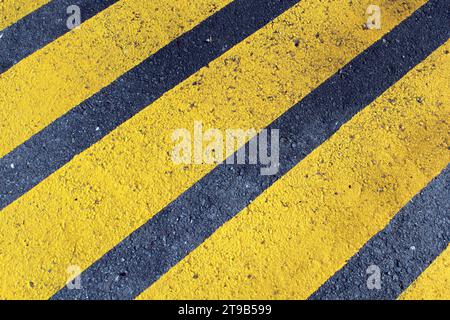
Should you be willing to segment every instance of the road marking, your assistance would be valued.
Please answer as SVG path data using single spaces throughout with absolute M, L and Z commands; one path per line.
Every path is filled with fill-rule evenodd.
M 98 211 L 95 209 L 91 211 L 91 209 L 96 203 L 98 201 L 97 196 L 104 196 L 108 197 L 108 190 L 112 190 L 115 192 L 113 197 L 117 196 L 116 200 L 119 199 L 119 201 L 123 206 L 124 211 L 119 214 L 120 208 L 119 209 L 116 216 L 115 216 L 109 221 L 110 225 L 105 227 L 105 229 L 109 228 L 109 231 L 113 230 L 117 225 L 121 226 L 121 224 L 128 224 L 127 228 L 131 230 L 139 224 L 141 217 L 137 217 L 135 221 L 125 220 L 129 218 L 128 215 L 132 216 L 136 213 L 133 211 L 136 207 L 135 201 L 137 202 L 144 199 L 147 194 L 143 193 L 139 194 L 143 196 L 142 198 L 138 197 L 134 198 L 129 196 L 134 192 L 140 192 L 139 189 L 143 187 L 138 183 L 129 190 L 125 187 L 120 191 L 114 191 L 117 187 L 117 181 L 110 177 L 110 172 L 104 173 L 99 168 L 105 165 L 105 162 L 101 161 L 99 163 L 99 167 L 95 166 L 92 162 L 85 166 L 88 169 L 86 171 L 80 170 L 78 173 L 77 170 L 79 169 L 78 165 L 82 161 L 78 162 L 76 158 L 74 162 L 75 163 L 71 163 L 67 166 L 71 166 L 71 170 L 65 171 L 63 175 L 58 175 L 58 183 L 62 184 L 66 182 L 64 179 L 71 179 L 74 177 L 70 174 L 83 174 L 85 171 L 88 175 L 95 171 L 94 177 L 91 176 L 89 177 L 74 178 L 69 184 L 69 189 L 72 187 L 76 187 L 78 191 L 75 191 L 75 194 L 79 192 L 87 197 L 78 200 L 82 201 L 81 210 L 77 211 L 77 214 L 82 214 L 77 217 L 78 218 L 84 219 L 85 216 L 87 218 L 75 227 L 83 227 L 83 224 L 86 223 L 84 226 L 89 226 L 92 231 L 98 227 L 102 228 L 102 226 L 105 222 L 102 217 L 99 217 L 99 212 L 101 212 L 106 216 L 111 208 L 110 204 L 114 204 L 116 202 L 112 200 L 101 209 Z M 44 227 L 44 232 L 50 232 L 55 231 L 55 225 L 61 227 L 61 229 L 57 228 L 56 234 L 61 235 L 60 231 L 67 227 L 67 225 L 70 225 L 71 221 L 66 221 L 65 225 L 63 221 L 60 225 L 59 222 L 62 221 L 60 217 L 62 208 L 65 208 L 56 202 L 61 199 L 57 198 L 62 194 L 69 196 L 68 197 L 67 201 L 71 202 L 75 201 L 72 196 L 74 194 L 73 190 L 65 194 L 64 191 L 61 192 L 60 188 L 61 186 L 55 183 L 52 188 L 46 190 L 53 192 L 47 196 L 51 197 L 47 199 L 50 203 L 49 205 L 43 198 L 41 202 L 33 202 L 37 198 L 27 197 L 21 201 L 24 203 L 28 201 L 27 205 L 36 207 L 37 206 L 41 212 L 37 211 L 36 216 L 29 221 L 26 215 L 24 214 L 25 210 L 20 214 L 19 212 L 19 220 L 15 220 L 18 221 L 20 226 L 20 219 L 26 218 L 26 225 L 27 231 L 34 231 L 32 228 L 43 227 L 39 225 L 41 221 L 41 217 L 37 216 L 42 213 L 46 214 L 48 213 L 47 209 L 54 210 L 55 214 L 59 220 L 54 220 L 49 224 L 52 228 L 47 229 Z M 114 243 L 109 236 L 102 233 L 104 231 L 100 230 L 101 231 L 95 232 L 90 234 L 90 238 L 82 238 L 85 236 L 81 236 L 81 241 L 74 246 L 69 243 L 67 248 L 70 248 L 68 256 L 72 257 L 71 253 L 74 253 L 74 261 L 77 262 L 78 256 L 84 254 L 83 248 L 87 247 L 92 246 L 92 238 L 101 239 L 107 238 L 105 247 Z M 47 293 L 40 292 L 41 295 L 44 296 L 53 290 L 62 283 L 63 275 L 65 271 L 62 266 L 60 269 L 55 271 L 61 272 L 61 275 L 58 274 L 59 280 L 54 282 L 53 283 L 59 283 L 56 285 L 52 284 L 52 280 L 47 283 L 41 282 L 41 279 L 35 282 L 32 281 L 28 282 L 25 280 L 34 280 L 33 277 L 30 277 L 31 272 L 27 275 L 23 276 L 23 274 L 21 275 L 25 281 L 21 282 L 27 286 L 31 287 L 31 282 L 33 283 L 32 287 L 37 291 L 44 287 Z M 23 235 L 17 237 L 17 239 L 23 240 L 23 242 L 18 241 L 24 246 L 32 244 L 32 246 L 36 245 L 36 252 L 42 252 L 42 256 L 46 254 L 46 246 L 49 245 L 49 241 L 54 241 L 55 237 L 55 233 L 51 234 L 49 233 L 48 238 L 46 238 L 47 235 L 41 238 L 37 242 L 32 239 L 34 237 L 22 237 Z M 360 43 L 356 45 L 356 48 L 347 48 L 348 52 L 353 52 L 353 49 L 357 53 L 365 46 L 369 44 L 370 40 L 369 38 L 374 39 L 380 36 L 383 33 L 379 33 L 375 35 L 364 35 L 363 39 Z M 131 145 L 126 148 L 130 148 L 135 150 L 136 145 L 132 145 L 128 136 L 124 135 L 124 136 L 119 135 L 113 137 L 117 139 L 122 141 L 124 145 Z M 126 160 L 122 168 L 129 169 L 131 162 L 131 164 L 135 163 L 135 158 L 130 158 L 132 159 L 130 162 L 129 153 L 120 155 L 122 160 Z M 119 176 L 126 178 L 139 176 L 143 172 L 141 170 L 137 170 L 132 172 L 128 175 L 123 171 L 118 172 Z M 107 157 L 103 158 L 103 154 L 111 153 L 111 149 L 105 149 L 103 153 L 99 155 L 93 153 L 89 154 L 90 157 L 98 159 L 108 159 Z M 66 236 L 71 239 L 70 241 L 75 242 L 73 239 L 75 239 L 79 236 L 77 228 L 73 228 L 68 232 L 73 232 Z M 51 265 L 65 262 L 64 257 L 57 257 L 53 256 L 48 259 L 48 261 L 52 260 Z M 101 184 L 95 185 L 93 189 L 89 189 L 90 184 L 85 182 L 89 182 L 90 178 L 94 179 L 97 182 L 101 182 L 106 184 L 106 187 Z M 181 111 L 185 112 L 189 109 L 183 104 L 186 102 L 173 98 L 173 101 L 177 102 L 177 105 L 182 107 Z M 312 88 L 302 89 L 305 94 L 316 85 L 314 82 L 322 80 L 320 79 L 321 75 L 317 79 L 313 80 L 309 79 Z M 38 267 L 40 271 L 36 273 L 42 272 L 49 273 L 49 270 L 53 273 L 56 269 L 50 269 L 46 269 L 46 264 Z M 335 58 L 338 60 L 343 59 L 344 61 L 333 62 L 330 69 L 334 69 L 335 67 L 334 63 L 338 64 L 346 62 L 347 56 Z M 160 195 L 157 193 L 162 193 L 166 190 L 155 190 L 153 189 L 149 192 L 153 194 L 153 197 L 157 198 Z M 28 259 L 31 251 L 28 251 L 26 250 L 20 251 L 19 256 L 23 254 Z M 30 262 L 24 259 L 24 260 L 19 261 L 19 265 L 25 262 L 25 264 L 29 263 L 28 268 L 35 262 Z M 16 289 L 11 291 L 11 295 L 20 296 L 24 292 L 18 293 Z M 108 144 L 102 144 L 101 147 L 110 147 L 112 143 L 110 142 L 113 140 L 108 140 Z M 400 19 L 397 15 L 392 21 L 392 25 L 395 25 L 399 20 L 395 19 Z M 195 97 L 195 90 L 191 90 L 193 91 L 185 96 L 189 97 Z M 168 116 L 170 117 L 156 118 L 158 120 L 171 119 L 172 113 Z M 159 111 L 155 113 L 146 113 L 147 116 L 156 114 L 159 115 L 163 112 Z M 157 128 L 159 129 L 164 128 L 167 123 L 161 123 Z M 196 179 L 201 175 L 203 175 L 204 169 L 200 169 L 201 173 L 195 175 Z M 146 118 L 140 117 L 139 120 L 153 120 L 153 118 L 149 117 Z M 18 235 L 17 230 L 18 226 L 16 223 L 16 230 L 13 235 L 10 239 Z M 148 209 L 138 205 L 138 211 L 140 210 L 144 211 Z M 150 129 L 145 125 L 140 127 L 140 129 L 145 130 Z M 174 180 L 168 179 L 165 183 L 173 183 Z M 186 87 L 191 85 L 192 83 L 189 81 L 185 83 Z M 148 219 L 148 212 L 142 212 L 137 214 L 147 215 Z M 167 109 L 168 104 L 164 104 L 162 101 L 161 106 L 165 106 L 165 109 Z M 127 216 L 123 220 L 123 212 L 127 212 Z M 181 189 L 185 188 L 187 184 L 186 185 L 182 184 L 182 186 L 177 188 Z M 323 74 L 325 77 L 327 72 L 335 72 L 333 71 L 327 70 Z M 401 14 L 406 16 L 408 12 L 403 11 Z M 166 198 L 160 201 L 162 202 L 167 201 L 167 196 L 163 196 Z M 325 41 L 325 45 L 321 48 L 326 48 L 326 45 L 330 44 Z M 165 130 L 154 131 L 159 134 Z M 201 109 L 203 110 L 197 114 L 203 114 L 202 112 L 208 109 Z M 117 163 L 113 163 L 111 167 L 112 168 L 117 165 Z M 237 102 L 242 101 L 242 97 L 237 99 Z M 277 114 L 278 111 L 270 111 L 274 114 Z M 146 139 L 145 143 L 149 143 L 150 139 Z M 36 272 L 37 269 L 30 268 L 32 271 Z M 169 194 L 169 197 L 177 195 L 175 194 Z M 140 160 L 141 155 L 135 156 Z M 206 100 L 207 95 L 201 97 Z M 107 190 L 103 194 L 103 187 Z M 322 57 L 320 57 L 318 63 L 322 62 L 321 61 Z M 357 21 L 356 17 L 353 21 L 352 19 L 351 22 Z M 277 54 L 274 50 L 273 57 Z M 123 199 L 128 199 L 124 202 L 121 202 Z M 83 261 L 89 261 L 90 257 Z M 260 72 L 260 70 L 256 70 L 253 72 Z M 7 211 L 8 210 L 3 210 L 2 214 Z M 11 245 L 15 244 L 17 247 L 17 243 L 11 243 Z M 81 244 L 81 247 L 77 247 L 78 244 Z M 151 123 L 158 123 L 156 122 L 148 121 Z M 124 146 L 120 146 L 119 148 L 125 148 Z M 91 252 L 95 250 L 99 248 L 94 248 Z M 18 273 L 23 271 L 21 268 Z M 89 203 L 92 199 L 92 205 Z M 314 50 L 313 53 L 318 54 Z M 153 208 L 149 211 L 153 212 Z M 123 221 L 119 221 L 122 217 Z M 199 73 L 200 76 L 204 73 Z M 134 122 L 135 125 L 139 122 Z M 93 254 L 98 255 L 98 252 Z M 152 129 L 149 131 L 153 133 Z M 67 237 L 65 236 L 60 237 L 62 238 Z M 35 297 L 39 295 L 36 293 Z M 102 179 L 106 176 L 105 180 Z M 334 41 L 337 38 L 333 38 Z M 267 51 L 267 48 L 263 49 Z M 316 65 L 320 67 L 320 64 Z M 127 185 L 127 182 L 123 183 Z M 194 113 L 192 116 L 195 117 Z M 268 97 L 263 97 L 266 99 Z M 261 104 L 264 106 L 266 104 Z M 123 144 L 119 142 L 120 145 Z M 92 151 L 91 149 L 87 151 Z M 205 169 L 205 171 L 210 169 Z M 126 179 L 122 181 L 127 181 Z M 88 233 L 91 231 L 86 231 Z M 181 118 L 181 115 L 178 116 Z M 102 191 L 98 191 L 101 189 Z M 38 264 L 34 265 L 37 266 Z M 288 40 L 291 41 L 291 39 Z M 130 150 L 126 149 L 124 150 Z M 95 189 L 98 188 L 98 190 Z M 27 208 L 30 209 L 30 207 Z
M 0 30 L 2 30 L 14 23 L 28 14 L 49 2 L 51 0 L 36 0 L 32 1 L 26 0 L 3 0 L 0 4 Z
M 284 0 L 280 6 L 278 0 L 236 0 L 219 12 L 199 25 L 194 29 L 173 41 L 138 66 L 121 77 L 116 81 L 62 116 L 7 155 L 0 159 L 0 175 L 5 183 L 0 186 L 0 208 L 4 207 L 15 200 L 90 146 L 101 139 L 118 126 L 159 98 L 167 91 L 171 89 L 232 47 L 263 26 L 296 3 L 298 0 Z M 12 171 L 8 168 L 10 163 L 14 163 L 17 170 Z M 215 40 L 210 40 L 212 34 Z
M 0 76 L 0 134 L 0 158 L 5 155 L 56 120 L 71 109 L 97 92 L 175 39 L 230 2 L 231 0 L 168 1 L 162 0 L 122 0 L 84 23 L 82 28 L 75 29 L 28 57 Z
M 2 241 L 5 254 L 0 259 L 2 266 L 12 259 L 20 266 L 11 271 L 15 276 L 6 276 L 0 296 L 13 297 L 48 297 L 65 284 L 67 265 L 76 265 L 87 267 L 154 214 L 193 183 L 192 178 L 182 179 L 175 184 L 170 172 L 157 169 L 175 167 L 171 162 L 158 164 L 161 158 L 165 160 L 166 152 L 161 152 L 159 143 L 169 140 L 172 133 L 165 128 L 173 121 L 183 125 L 184 110 L 178 111 L 162 100 L 157 107 L 146 110 L 136 116 L 133 122 L 124 125 L 122 130 L 105 138 L 100 143 L 76 158 L 29 193 L 2 211 L 4 233 Z M 199 37 L 211 30 L 224 30 L 230 33 L 220 36 L 227 39 L 226 45 L 230 46 L 256 28 L 283 7 L 270 5 L 272 1 L 246 1 L 235 1 L 231 6 L 202 27 L 197 26 L 194 41 L 204 44 L 207 37 Z M 14 163 L 17 170 L 26 170 L 28 165 L 20 166 L 6 156 L 1 159 L 7 170 L 11 170 L 10 164 Z M 228 73 L 234 65 L 221 69 L 225 60 L 220 60 L 214 70 Z M 202 55 L 202 46 L 195 49 L 179 59 L 189 59 L 192 54 Z M 212 54 L 219 55 L 225 50 L 221 45 L 218 49 L 215 38 L 213 42 Z M 192 88 L 192 79 L 183 84 L 195 93 L 198 87 Z M 16 248 L 18 236 L 27 239 Z M 232 30 L 224 29 L 223 22 L 237 21 L 227 26 Z M 180 178 L 184 171 L 178 166 L 177 173 Z M 143 147 L 139 151 L 131 139 Z M 206 89 L 202 98 L 211 96 Z M 207 61 L 209 52 L 205 51 L 203 58 Z M 52 146 L 47 145 L 47 150 L 40 153 L 45 155 Z M 55 227 L 60 237 L 55 241 Z M 251 19 L 253 13 L 262 20 Z M 170 141 L 164 148 L 171 150 Z M 8 181 L 6 172 L 1 178 Z M 286 7 L 293 2 L 282 2 Z M 149 135 L 142 136 L 143 131 L 148 131 Z M 59 143 L 56 136 L 52 144 Z M 172 194 L 171 184 L 177 192 Z M 161 189 L 161 185 L 166 185 L 168 189 Z M 184 66 L 174 65 L 180 70 Z M 118 104 L 123 100 L 111 101 Z M 27 161 L 34 161 L 31 155 Z M 92 239 L 98 240 L 93 246 Z M 172 55 L 179 55 L 176 50 Z M 211 81 L 217 80 L 214 75 Z M 125 154 L 118 149 L 126 150 Z M 46 252 L 41 255 L 35 252 Z M 163 54 L 159 59 L 165 59 Z M 190 64 L 189 68 L 196 67 Z
M 67 8 L 74 5 L 81 9 L 80 15 L 82 22 L 87 20 L 106 8 L 119 0 L 54 0 L 38 9 L 1 32 L 0 74 L 4 72 L 29 55 L 71 30 L 67 26 L 67 20 L 69 16 L 67 13 Z
M 450 300 L 450 245 L 416 280 L 400 297 L 401 300 Z
M 145 299 L 174 298 L 178 299 L 203 298 L 262 299 L 306 299 L 353 256 L 364 243 L 385 226 L 400 208 L 405 204 L 449 163 L 448 142 L 449 125 L 445 121 L 449 113 L 448 80 L 440 75 L 444 70 L 448 70 L 449 56 L 444 54 L 446 48 L 440 48 L 435 54 L 396 84 L 372 104 L 357 115 L 337 133 L 267 190 L 233 219 L 226 223 L 198 248 L 161 278 L 139 298 Z M 420 106 L 415 97 L 423 97 L 426 104 Z M 113 250 L 120 256 L 123 251 Z
M 3 210 L 2 238 L 4 254 L 0 258 L 0 264 L 7 266 L 10 261 L 15 261 L 15 270 L 4 269 L 9 275 L 0 296 L 15 297 L 47 297 L 65 284 L 67 266 L 72 264 L 86 268 L 126 236 L 150 218 L 209 171 L 212 167 L 184 167 L 174 166 L 167 155 L 171 149 L 171 129 L 181 127 L 200 118 L 209 125 L 246 127 L 253 126 L 255 119 L 261 119 L 257 126 L 264 126 L 340 68 L 355 55 L 379 38 L 383 33 L 369 34 L 363 30 L 352 31 L 360 22 L 359 10 L 366 4 L 361 2 L 359 7 L 339 5 L 342 10 L 331 10 L 335 15 L 328 20 L 327 7 L 314 1 L 303 1 L 298 6 L 238 46 L 167 94 L 150 108 L 145 110 L 51 176 L 19 200 Z M 386 20 L 386 32 L 412 12 L 387 1 Z M 310 50 L 295 51 L 294 39 L 301 36 Z M 268 52 L 275 31 L 286 36 Z M 330 34 L 330 38 L 316 39 L 319 26 L 324 34 Z M 256 78 L 261 79 L 263 92 L 251 80 Z M 345 20 L 348 24 L 336 26 L 332 21 Z M 285 71 L 276 71 L 275 63 L 281 63 Z M 286 52 L 287 61 L 280 60 L 280 52 Z M 341 39 L 340 50 L 326 50 L 336 47 Z M 237 64 L 235 56 L 241 57 L 240 69 Z M 304 16 L 304 20 L 299 22 L 298 15 Z M 282 79 L 279 84 L 270 79 Z M 286 89 L 278 89 L 283 82 Z M 242 107 L 242 102 L 249 100 L 248 104 Z M 289 96 L 284 93 L 291 89 Z M 229 88 L 224 94 L 223 88 Z
M 279 176 L 260 176 L 259 166 L 219 166 L 201 180 L 84 272 L 82 276 L 88 284 L 81 290 L 62 290 L 54 298 L 112 298 L 129 299 L 144 289 L 197 246 L 220 226 L 236 214 L 277 179 L 337 130 L 340 126 L 394 83 L 447 39 L 444 25 L 447 18 L 441 10 L 445 3 L 432 1 L 425 8 L 403 23 L 384 39 L 359 56 L 343 69 L 273 123 L 270 128 L 279 128 L 282 135 L 281 144 L 282 158 Z M 434 42 L 421 42 L 424 37 L 434 39 Z M 388 72 L 393 64 L 399 67 L 394 72 Z M 102 287 L 102 283 L 109 283 L 110 287 L 104 291 Z M 107 280 L 116 277 L 121 280 L 117 282 Z M 373 57 L 390 57 L 382 60 Z
M 400 211 L 383 230 L 369 240 L 347 264 L 334 275 L 312 295 L 311 299 L 326 300 L 353 300 L 357 299 L 370 300 L 394 300 L 411 284 L 434 259 L 440 255 L 450 242 L 450 187 L 450 164 L 442 173 L 404 207 Z M 369 268 L 373 266 L 379 271 L 378 279 L 368 277 L 374 273 Z M 430 291 L 436 287 L 429 285 Z M 378 286 L 374 285 L 374 281 L 378 281 Z

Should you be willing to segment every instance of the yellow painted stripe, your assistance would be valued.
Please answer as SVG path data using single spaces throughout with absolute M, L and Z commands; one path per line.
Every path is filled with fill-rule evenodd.
M 450 300 L 450 245 L 419 277 L 399 298 L 401 300 Z
M 68 276 L 66 270 L 69 265 L 77 265 L 84 269 L 160 210 L 213 168 L 212 166 L 180 166 L 172 163 L 171 156 L 173 145 L 171 138 L 173 130 L 179 128 L 192 128 L 195 120 L 202 120 L 206 128 L 263 128 L 363 50 L 409 15 L 426 1 L 411 1 L 408 7 L 385 0 L 385 30 L 368 32 L 361 27 L 365 19 L 364 12 L 370 1 L 355 1 L 351 3 L 321 2 L 314 0 L 304 0 L 270 24 L 166 94 L 149 108 L 144 110 L 83 153 L 4 210 L 0 217 L 0 278 L 4 279 L 0 288 L 0 298 L 46 298 L 63 286 Z M 299 38 L 299 47 L 294 46 Z
M 2 30 L 14 23 L 35 10 L 49 2 L 51 0 L 0 0 L 0 30 Z
M 325 143 L 266 191 L 236 217 L 224 225 L 204 243 L 139 297 L 145 299 L 306 299 L 337 271 L 374 235 L 382 229 L 401 208 L 449 163 L 450 101 L 450 56 L 443 53 L 450 48 L 449 42 L 356 116 Z
M 0 76 L 0 157 L 6 154 L 75 106 L 89 97 L 171 41 L 193 27 L 212 14 L 231 2 L 231 0 L 178 0 L 174 1 L 158 0 L 123 0 L 110 7 L 84 23 L 82 27 L 66 34 L 22 61 L 14 67 Z

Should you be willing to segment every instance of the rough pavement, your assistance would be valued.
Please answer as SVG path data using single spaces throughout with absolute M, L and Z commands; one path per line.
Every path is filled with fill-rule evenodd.
M 270 299 L 347 298 L 395 299 L 448 298 L 448 200 L 449 126 L 449 7 L 445 0 L 380 1 L 382 28 L 372 31 L 366 24 L 370 1 L 257 0 L 74 1 L 82 10 L 82 25 L 74 30 L 65 29 L 67 0 L 29 2 L 5 0 L 0 5 L 0 91 L 0 235 L 1 298 L 76 299 L 199 299 Z M 224 132 L 231 128 L 280 130 L 280 162 L 275 175 L 263 176 L 259 165 L 176 164 L 172 158 L 175 130 L 190 131 L 200 120 L 204 128 Z M 368 268 L 375 265 L 381 272 L 381 290 L 367 288 Z M 65 284 L 79 272 L 81 287 L 71 291 Z M 220 162 L 245 144 L 246 138 L 217 158 Z

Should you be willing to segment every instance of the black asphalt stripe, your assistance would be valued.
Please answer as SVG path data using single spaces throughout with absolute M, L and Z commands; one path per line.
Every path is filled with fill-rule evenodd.
M 253 200 L 306 156 L 325 141 L 358 112 L 374 100 L 441 45 L 449 38 L 449 9 L 447 0 L 431 0 L 381 40 L 368 49 L 270 125 L 268 129 L 279 129 L 281 137 L 280 148 L 280 166 L 278 174 L 273 176 L 260 176 L 260 166 L 250 165 L 220 165 L 199 181 L 145 224 L 134 232 L 82 273 L 82 290 L 61 289 L 52 299 L 132 299 L 142 292 L 204 241 L 222 225 L 242 210 Z
M 447 247 L 450 241 L 450 165 L 418 195 L 405 206 L 394 218 L 385 229 L 372 238 L 351 260 L 309 298 L 315 300 L 366 299 L 396 299 Z M 367 268 L 374 266 L 380 271 L 381 279 L 381 289 L 369 289 L 367 282 L 374 271 Z M 373 288 L 373 281 L 368 282 Z
M 10 204 L 68 162 L 74 157 L 98 141 L 114 129 L 160 97 L 165 93 L 235 45 L 261 28 L 282 13 L 296 4 L 300 0 L 236 0 L 220 11 L 201 23 L 192 30 L 169 44 L 135 68 L 125 74 L 110 85 L 76 107 L 8 154 L 0 159 L 0 209 Z
M 0 74 L 8 70 L 20 61 L 71 30 L 67 26 L 67 19 L 71 16 L 67 12 L 67 8 L 72 5 L 80 6 L 81 18 L 82 23 L 95 15 L 118 1 L 119 0 L 53 0 L 0 32 Z

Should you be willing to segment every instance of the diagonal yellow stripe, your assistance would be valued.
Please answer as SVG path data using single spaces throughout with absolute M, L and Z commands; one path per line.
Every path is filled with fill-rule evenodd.
M 138 298 L 143 299 L 306 299 L 337 271 L 374 235 L 382 229 L 401 208 L 450 162 L 449 142 L 450 120 L 450 55 L 443 53 L 450 48 L 449 41 L 368 107 L 358 114 L 325 143 L 266 191 L 236 217 L 224 225 L 201 246 L 171 270 Z
M 399 298 L 401 300 L 450 300 L 450 245 L 419 277 Z
M 337 71 L 345 64 L 417 9 L 424 1 L 412 1 L 408 7 L 388 0 L 384 2 L 385 29 L 378 31 L 366 31 L 360 26 L 365 22 L 364 11 L 370 1 L 355 1 L 351 3 L 321 2 L 305 0 L 290 10 L 181 84 L 72 161 L 3 211 L 0 217 L 0 278 L 4 279 L 0 292 L 0 297 L 13 298 L 46 298 L 63 286 L 68 276 L 66 272 L 69 265 L 77 265 L 84 269 L 160 210 L 208 172 L 213 166 L 179 166 L 172 163 L 170 154 L 173 147 L 172 132 L 178 128 L 192 128 L 194 120 L 202 120 L 206 127 L 225 128 L 260 128 L 265 126 Z
M 230 0 L 178 0 L 174 1 L 156 0 L 123 0 L 110 7 L 84 23 L 80 28 L 66 34 L 22 61 L 14 67 L 0 76 L 0 158 L 41 130 L 75 106 L 97 92 L 143 60 L 232 1 Z
M 35 10 L 49 2 L 51 0 L 32 0 L 34 1 L 26 0 L 0 0 L 0 30 L 2 30 L 14 23 Z

